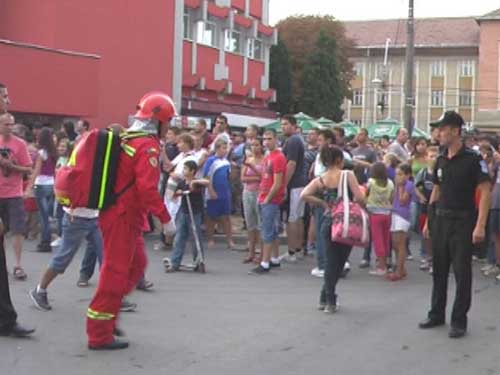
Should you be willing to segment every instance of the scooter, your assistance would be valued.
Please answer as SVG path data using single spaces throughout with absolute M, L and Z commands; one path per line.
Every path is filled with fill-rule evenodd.
M 195 245 L 197 253 L 194 262 L 191 264 L 181 264 L 179 268 L 184 271 L 190 271 L 202 273 L 206 272 L 204 260 L 204 256 L 203 252 L 201 248 L 201 244 L 196 227 L 194 216 L 190 199 L 189 195 L 191 191 L 184 191 L 183 194 L 186 198 L 190 219 L 193 236 L 195 241 Z M 172 264 L 170 258 L 167 257 L 163 259 L 163 264 L 166 270 L 170 268 Z

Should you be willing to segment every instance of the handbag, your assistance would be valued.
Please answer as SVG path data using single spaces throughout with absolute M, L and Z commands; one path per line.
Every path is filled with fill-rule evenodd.
M 350 201 L 348 187 L 348 171 L 342 171 L 338 188 L 338 197 L 337 201 L 332 208 L 332 216 L 331 237 L 333 242 L 343 243 L 342 244 L 364 248 L 369 244 L 369 218 L 367 213 L 358 203 Z

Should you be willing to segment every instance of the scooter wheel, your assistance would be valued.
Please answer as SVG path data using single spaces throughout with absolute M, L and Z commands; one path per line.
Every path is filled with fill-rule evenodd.
M 198 266 L 198 272 L 200 273 L 204 273 L 206 272 L 204 263 L 200 263 Z

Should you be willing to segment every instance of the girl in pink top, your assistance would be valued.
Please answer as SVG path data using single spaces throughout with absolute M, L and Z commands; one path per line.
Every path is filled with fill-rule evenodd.
M 253 261 L 258 261 L 255 258 L 255 252 L 257 244 L 260 240 L 260 217 L 257 200 L 260 181 L 261 181 L 262 167 L 264 156 L 262 141 L 258 139 L 254 139 L 251 144 L 252 156 L 244 160 L 241 175 L 241 180 L 243 183 L 243 195 L 242 195 L 244 215 L 246 223 L 248 235 L 248 247 L 249 251 L 248 256 L 244 259 L 243 263 L 249 263 Z

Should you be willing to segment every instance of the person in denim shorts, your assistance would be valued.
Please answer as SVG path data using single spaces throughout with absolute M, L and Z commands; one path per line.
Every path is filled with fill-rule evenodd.
M 51 310 L 51 306 L 48 302 L 47 295 L 47 288 L 58 275 L 64 273 L 78 250 L 83 240 L 86 239 L 88 244 L 87 248 L 87 252 L 92 251 L 96 254 L 100 264 L 102 260 L 103 241 L 101 232 L 99 228 L 98 219 L 99 211 L 85 208 L 80 208 L 70 209 L 65 207 L 62 228 L 62 237 L 61 246 L 56 249 L 51 260 L 38 285 L 30 291 L 30 296 L 37 308 L 47 311 Z
M 250 273 L 257 274 L 264 274 L 270 271 L 270 267 L 280 267 L 279 253 L 280 213 L 280 205 L 285 197 L 286 166 L 287 162 L 283 153 L 277 149 L 277 139 L 275 130 L 267 130 L 264 134 L 264 145 L 270 151 L 263 161 L 262 174 L 262 178 L 260 183 L 258 201 L 260 209 L 262 229 L 261 233 L 263 244 L 263 253 L 262 260 L 259 266 L 253 269 Z

